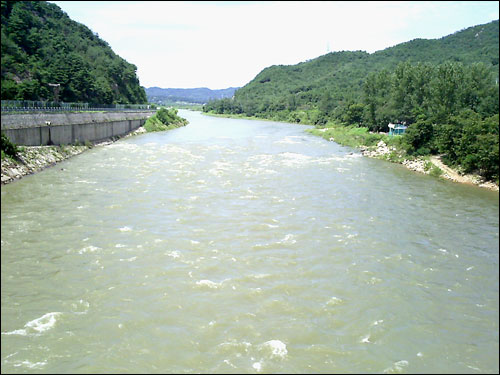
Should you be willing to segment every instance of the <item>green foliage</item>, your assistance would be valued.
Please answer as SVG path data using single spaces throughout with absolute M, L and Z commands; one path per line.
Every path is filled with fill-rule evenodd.
M 2 158 L 5 155 L 12 158 L 15 158 L 19 150 L 17 146 L 13 143 L 10 140 L 3 132 L 1 135 L 1 146 Z
M 436 177 L 440 177 L 443 173 L 443 171 L 438 167 L 434 165 L 433 164 L 430 168 L 429 175 Z
M 413 154 L 417 156 L 426 155 L 430 153 L 433 148 L 432 142 L 434 137 L 434 129 L 433 125 L 430 120 L 426 119 L 421 116 L 417 121 L 409 126 L 403 136 L 403 143 L 406 150 L 409 154 Z
M 376 139 L 376 132 L 387 132 L 389 123 L 404 123 L 409 127 L 403 137 L 388 137 L 387 142 L 414 156 L 442 153 L 445 160 L 468 171 L 475 171 L 487 178 L 498 179 L 498 125 L 499 102 L 498 70 L 499 20 L 469 28 L 437 40 L 418 39 L 370 54 L 360 51 L 347 51 L 331 53 L 293 66 L 272 66 L 263 70 L 248 84 L 236 91 L 234 98 L 208 102 L 202 110 L 222 114 L 236 114 L 296 123 L 319 125 L 334 123 L 345 125 L 344 129 L 339 125 L 324 132 L 312 131 L 328 139 L 332 137 L 339 143 L 352 146 L 371 145 Z
M 113 52 L 109 45 L 84 25 L 71 20 L 57 5 L 42 1 L 3 1 L 2 6 L 1 37 L 1 54 L 2 64 L 1 75 L 2 85 L 1 96 L 2 100 L 54 100 L 55 92 L 49 83 L 61 84 L 57 99 L 66 102 L 82 102 L 110 104 L 117 103 L 135 103 L 139 104 L 147 102 L 145 91 L 139 84 L 136 74 L 136 66 L 127 62 Z
M 386 141 L 387 136 L 380 134 L 371 132 L 365 127 L 359 127 L 355 125 L 348 126 L 344 126 L 340 124 L 335 124 L 324 129 L 308 129 L 307 131 L 315 135 L 317 135 L 329 140 L 333 138 L 335 142 L 345 146 L 355 147 L 364 146 L 374 146 L 381 140 Z
M 498 179 L 499 175 L 499 116 L 498 114 L 482 119 L 480 115 L 471 110 L 466 110 L 454 116 L 450 117 L 447 123 L 441 126 L 442 132 L 437 138 L 437 144 L 440 152 L 446 154 L 446 161 L 454 165 L 460 165 L 466 173 L 477 172 L 488 179 Z
M 155 115 L 148 118 L 144 126 L 145 129 L 149 132 L 161 131 L 170 130 L 178 127 L 187 125 L 187 120 L 178 116 L 178 111 L 175 109 L 160 108 L 155 114 Z
M 363 116 L 365 107 L 363 104 L 359 103 L 353 103 L 348 106 L 343 117 L 345 123 L 350 124 L 354 124 L 361 125 L 361 124 L 363 120 Z

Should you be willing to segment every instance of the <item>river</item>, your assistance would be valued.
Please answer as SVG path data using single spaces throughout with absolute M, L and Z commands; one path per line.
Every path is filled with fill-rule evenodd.
M 264 121 L 209 117 L 197 112 L 181 110 L 179 114 L 191 122 L 184 128 L 123 139 L 104 147 L 97 147 L 36 174 L 1 187 L 1 373 L 452 373 L 499 373 L 499 193 L 411 172 L 400 165 L 363 157 L 357 151 L 306 133 L 306 126 Z

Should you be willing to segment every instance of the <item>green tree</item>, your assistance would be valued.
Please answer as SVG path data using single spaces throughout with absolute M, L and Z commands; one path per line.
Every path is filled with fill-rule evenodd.
M 421 155 L 429 154 L 435 150 L 435 147 L 433 143 L 434 133 L 434 127 L 430 120 L 425 118 L 424 116 L 420 116 L 413 124 L 409 125 L 403 137 L 403 143 L 406 147 L 406 151 L 410 154 Z

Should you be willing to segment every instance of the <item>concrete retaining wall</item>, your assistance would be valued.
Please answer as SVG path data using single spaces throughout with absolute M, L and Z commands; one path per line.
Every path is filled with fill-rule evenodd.
M 154 115 L 155 111 L 143 111 L 139 112 L 112 112 L 49 114 L 10 114 L 1 116 L 1 130 L 14 144 L 32 146 L 52 144 L 56 145 L 67 144 L 101 141 L 117 136 L 125 135 L 143 125 L 150 116 Z

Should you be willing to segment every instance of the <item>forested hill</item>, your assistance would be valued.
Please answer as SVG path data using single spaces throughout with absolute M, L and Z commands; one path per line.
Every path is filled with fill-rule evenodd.
M 469 28 L 436 40 L 418 39 L 370 54 L 362 51 L 347 51 L 331 53 L 293 66 L 272 66 L 263 70 L 248 84 L 236 91 L 234 98 L 208 102 L 203 108 L 204 111 L 222 114 L 239 114 L 283 121 L 331 127 L 358 128 L 359 132 L 372 131 L 371 141 L 377 132 L 388 132 L 388 123 L 401 123 L 407 125 L 406 133 L 397 142 L 408 156 L 441 155 L 446 162 L 466 173 L 475 172 L 488 179 L 499 180 L 499 20 Z
M 149 102 L 160 103 L 165 101 L 174 102 L 183 102 L 204 104 L 211 100 L 227 98 L 231 98 L 239 87 L 229 87 L 231 88 L 212 90 L 206 87 L 198 88 L 167 88 L 151 87 L 146 89 L 146 94 Z
M 137 67 L 115 54 L 109 45 L 84 25 L 72 20 L 57 5 L 43 1 L 1 1 L 1 100 L 54 100 L 54 89 L 48 84 L 60 84 L 59 100 L 66 102 L 84 102 L 105 104 L 118 103 L 147 103 L 145 89 L 140 86 L 136 73 Z
M 420 62 L 435 65 L 447 62 L 454 62 L 466 65 L 482 62 L 498 79 L 499 35 L 499 22 L 497 20 L 490 23 L 469 28 L 439 39 L 429 40 L 417 39 L 371 54 L 361 51 L 351 51 L 333 52 L 305 62 L 290 66 L 278 65 L 265 68 L 250 82 L 236 92 L 234 101 L 219 101 L 213 106 L 208 105 L 207 109 L 221 112 L 240 113 L 265 117 L 276 114 L 280 119 L 289 121 L 288 112 L 303 109 L 319 108 L 323 100 L 323 106 L 335 108 L 335 115 L 341 116 L 344 109 L 350 104 L 362 99 L 364 81 L 369 74 L 384 70 L 392 72 L 400 62 L 416 63 Z

